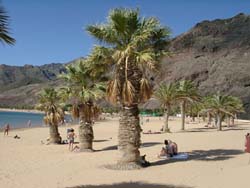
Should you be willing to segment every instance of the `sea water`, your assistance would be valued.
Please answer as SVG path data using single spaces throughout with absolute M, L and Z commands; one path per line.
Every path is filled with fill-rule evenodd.
M 1 129 L 6 123 L 9 123 L 12 129 L 13 128 L 17 128 L 34 127 L 44 126 L 43 120 L 44 114 L 40 113 L 21 112 L 10 112 L 0 111 L 0 125 Z M 28 123 L 30 120 L 30 124 Z

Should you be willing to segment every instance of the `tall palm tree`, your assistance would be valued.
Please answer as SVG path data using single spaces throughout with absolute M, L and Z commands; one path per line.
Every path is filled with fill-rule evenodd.
M 176 84 L 172 83 L 168 84 L 162 83 L 164 84 L 161 84 L 155 93 L 155 97 L 160 101 L 163 106 L 163 107 L 165 110 L 165 122 L 163 130 L 164 132 L 168 132 L 170 131 L 168 125 L 169 115 L 171 108 L 172 105 L 176 102 L 177 94 L 177 89 Z
M 104 45 L 95 47 L 92 57 L 102 62 L 109 71 L 111 75 L 107 90 L 107 97 L 109 101 L 115 104 L 119 104 L 121 107 L 118 136 L 118 149 L 121 154 L 121 156 L 118 161 L 118 166 L 122 166 L 124 168 L 137 168 L 139 163 L 140 155 L 139 149 L 140 143 L 140 137 L 141 129 L 139 121 L 139 115 L 138 104 L 149 99 L 152 93 L 152 86 L 149 78 L 151 70 L 156 70 L 159 64 L 159 60 L 163 54 L 166 42 L 169 35 L 169 30 L 166 28 L 161 26 L 158 20 L 154 18 L 140 18 L 138 10 L 119 8 L 110 11 L 107 22 L 99 25 L 91 25 L 87 27 L 87 31 Z
M 9 17 L 6 12 L 3 6 L 0 5 L 0 42 L 5 43 L 12 45 L 15 43 L 15 39 L 10 36 L 9 33 L 9 26 L 8 28 L 9 22 Z
M 185 130 L 185 115 L 186 107 L 188 103 L 192 103 L 199 100 L 199 96 L 197 88 L 194 86 L 192 82 L 187 80 L 183 80 L 178 83 L 178 94 L 177 99 L 180 103 L 181 114 L 182 120 L 182 125 L 181 129 L 184 130 Z
M 222 129 L 222 119 L 225 114 L 232 116 L 234 116 L 234 114 L 238 112 L 242 112 L 243 110 L 242 102 L 237 98 L 232 96 L 227 95 L 223 95 L 219 93 L 217 94 L 216 94 L 207 98 L 206 105 L 207 111 L 209 111 L 213 113 L 217 121 L 217 127 L 220 132 Z
M 74 118 L 79 118 L 80 122 L 79 130 L 79 134 L 80 150 L 83 151 L 93 151 L 93 143 L 94 135 L 92 126 L 94 118 L 96 117 L 97 109 L 95 106 L 95 101 L 100 98 L 104 95 L 105 91 L 104 85 L 101 82 L 97 83 L 96 76 L 94 76 L 94 69 L 89 69 L 90 62 L 86 60 L 80 60 L 76 65 L 70 65 L 66 67 L 68 73 L 61 75 L 68 83 L 68 87 L 61 88 L 61 95 L 64 96 L 64 101 L 70 102 L 72 106 L 72 114 Z
M 59 103 L 60 99 L 60 98 L 57 92 L 52 88 L 45 88 L 39 95 L 39 104 L 37 104 L 36 108 L 45 112 L 45 115 L 44 120 L 45 124 L 49 125 L 50 131 L 50 137 L 49 142 L 53 144 L 60 144 L 61 142 L 61 138 L 58 129 L 58 124 L 64 120 L 64 112 L 62 108 Z

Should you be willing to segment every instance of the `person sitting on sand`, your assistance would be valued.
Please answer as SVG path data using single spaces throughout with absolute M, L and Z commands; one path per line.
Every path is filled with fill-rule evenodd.
M 157 156 L 160 157 L 173 157 L 173 156 L 178 154 L 178 147 L 176 143 L 171 141 L 172 140 L 165 140 L 164 142 L 165 146 L 162 149 L 159 155 Z
M 76 137 L 75 132 L 74 134 L 74 129 L 70 129 L 70 132 L 69 130 L 67 135 L 69 146 L 69 151 L 73 151 L 74 138 Z
M 178 147 L 176 143 L 171 141 L 172 140 L 165 140 L 164 142 L 165 144 L 165 148 L 167 152 L 167 154 L 171 157 L 178 154 Z
M 10 129 L 10 126 L 8 122 L 4 127 L 4 136 L 7 135 L 7 137 Z

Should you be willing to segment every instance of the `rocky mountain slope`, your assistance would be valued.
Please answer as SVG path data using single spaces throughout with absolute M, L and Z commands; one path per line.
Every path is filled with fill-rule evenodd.
M 198 87 L 200 91 L 203 95 L 219 92 L 232 95 L 239 97 L 243 100 L 245 109 L 247 113 L 240 115 L 244 118 L 250 118 L 250 38 L 250 16 L 242 14 L 240 14 L 232 18 L 223 20 L 218 19 L 213 21 L 203 21 L 187 32 L 173 39 L 170 44 L 169 49 L 171 52 L 171 56 L 164 59 L 161 75 L 157 78 L 159 82 L 165 81 L 168 82 L 184 79 L 192 80 Z
M 240 97 L 243 101 L 247 113 L 240 116 L 244 118 L 250 118 L 250 28 L 250 16 L 242 14 L 228 19 L 219 19 L 211 21 L 204 21 L 197 24 L 187 32 L 171 40 L 170 45 L 167 47 L 172 54 L 164 59 L 160 73 L 156 79 L 156 83 L 177 81 L 183 79 L 190 79 L 196 84 L 203 95 L 220 92 Z M 34 105 L 37 93 L 44 87 L 48 85 L 57 86 L 62 84 L 55 76 L 65 70 L 62 64 L 51 64 L 37 67 L 28 65 L 21 67 L 12 67 L 5 65 L 0 65 L 0 106 L 22 107 Z

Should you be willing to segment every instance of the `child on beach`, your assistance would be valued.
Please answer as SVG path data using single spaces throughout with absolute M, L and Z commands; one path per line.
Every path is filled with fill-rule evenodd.
M 69 151 L 73 151 L 74 139 L 76 136 L 74 132 L 74 129 L 70 129 L 67 134 L 68 141 L 69 145 Z

